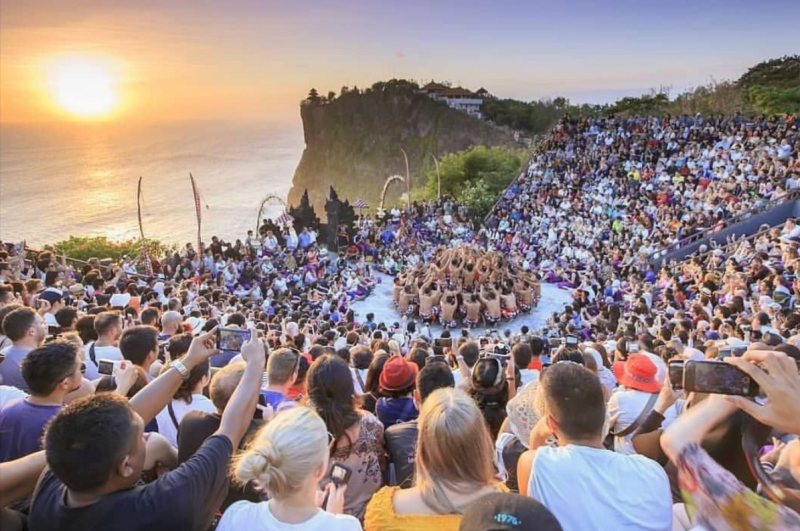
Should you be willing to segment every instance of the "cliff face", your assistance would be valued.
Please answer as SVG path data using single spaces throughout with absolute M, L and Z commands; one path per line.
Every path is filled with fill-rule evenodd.
M 451 109 L 447 105 L 411 91 L 386 87 L 381 90 L 370 90 L 363 93 L 349 92 L 327 104 L 303 104 L 301 110 L 306 147 L 294 175 L 293 184 L 288 197 L 288 204 L 297 206 L 306 188 L 318 216 L 324 217 L 324 205 L 331 185 L 341 197 L 353 203 L 360 198 L 367 201 L 372 212 L 378 206 L 384 183 L 390 175 L 407 175 L 401 149 L 405 149 L 408 156 L 413 189 L 425 186 L 427 172 L 433 169 L 432 155 L 439 158 L 448 153 L 462 150 L 474 145 L 498 146 L 516 146 L 511 134 L 487 123 Z M 393 183 L 386 196 L 386 206 L 394 204 L 405 190 L 405 184 Z

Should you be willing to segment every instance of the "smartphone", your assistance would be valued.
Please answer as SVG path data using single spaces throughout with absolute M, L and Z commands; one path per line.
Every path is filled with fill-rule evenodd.
M 669 362 L 669 378 L 673 389 L 679 390 L 684 388 L 684 360 L 675 360 Z
M 339 463 L 333 463 L 329 476 L 330 481 L 337 486 L 345 485 L 348 483 L 352 473 L 352 470 L 348 467 Z
M 452 338 L 438 338 L 434 339 L 434 346 L 438 347 L 447 348 L 451 348 L 452 346 Z
M 257 406 L 254 412 L 253 418 L 257 420 L 263 420 L 263 411 Z M 258 400 L 258 406 L 266 407 L 266 400 L 263 394 L 259 393 Z
M 105 375 L 113 375 L 119 372 L 122 362 L 122 360 L 117 360 L 100 359 L 98 362 L 98 373 Z
M 251 331 L 246 329 L 232 328 L 219 328 L 217 331 L 217 349 L 230 352 L 239 352 L 246 341 L 250 340 L 251 336 Z
M 56 336 L 60 334 L 61 332 L 61 327 L 53 325 L 48 325 L 48 335 L 51 336 Z
M 722 362 L 709 360 L 701 361 L 686 361 L 684 372 L 684 387 L 687 392 L 695 392 L 756 397 L 759 393 L 759 386 L 748 375 L 736 367 Z

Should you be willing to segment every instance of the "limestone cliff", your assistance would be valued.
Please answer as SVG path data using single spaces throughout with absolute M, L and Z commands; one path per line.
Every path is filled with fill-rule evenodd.
M 347 92 L 330 102 L 304 101 L 301 110 L 306 147 L 295 173 L 288 199 L 289 205 L 298 205 L 306 188 L 318 216 L 324 217 L 324 204 L 331 185 L 341 197 L 353 203 L 360 198 L 367 201 L 372 212 L 378 205 L 384 183 L 390 175 L 406 175 L 401 147 L 408 155 L 413 190 L 425 186 L 428 172 L 433 168 L 433 156 L 440 158 L 447 153 L 459 151 L 474 145 L 498 146 L 516 146 L 511 133 L 455 110 L 416 91 L 405 82 L 376 83 L 370 90 Z M 387 192 L 386 205 L 394 204 L 406 188 L 396 182 Z

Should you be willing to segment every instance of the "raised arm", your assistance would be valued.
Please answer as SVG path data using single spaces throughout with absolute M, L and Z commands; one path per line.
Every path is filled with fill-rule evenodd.
M 130 407 L 140 415 L 145 425 L 149 423 L 170 401 L 184 379 L 174 362 L 170 369 L 165 372 L 137 393 L 130 401 Z M 187 354 L 177 363 L 182 363 L 185 368 L 187 374 L 196 366 L 218 352 L 216 348 L 216 327 L 210 331 L 194 338 Z
M 242 348 L 242 356 L 246 362 L 246 369 L 239 384 L 230 399 L 223 413 L 220 426 L 216 433 L 228 436 L 234 448 L 237 448 L 249 425 L 253 416 L 258 398 L 263 374 L 265 369 L 266 347 L 261 341 L 257 339 L 255 331 L 252 331 L 251 338 Z

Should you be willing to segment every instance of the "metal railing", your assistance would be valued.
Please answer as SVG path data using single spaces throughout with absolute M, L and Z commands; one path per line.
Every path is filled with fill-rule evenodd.
M 755 215 L 762 213 L 790 200 L 800 199 L 800 189 L 790 192 L 779 199 L 771 201 L 755 208 L 750 209 L 735 216 L 722 220 L 724 224 L 722 227 L 716 225 L 706 228 L 664 248 L 655 251 L 648 256 L 648 262 L 653 263 L 663 259 L 668 253 L 679 250 L 687 246 L 709 237 L 723 229 L 729 227 L 746 220 Z
M 696 259 L 703 261 L 709 256 L 717 251 L 721 250 L 727 255 L 730 251 L 734 251 L 745 241 L 753 241 L 775 229 L 781 229 L 785 226 L 786 222 L 784 222 L 774 226 L 770 226 L 751 235 L 747 236 L 744 235 L 737 240 L 729 242 L 724 245 L 714 247 L 703 253 L 693 253 L 684 257 L 674 265 L 666 264 L 667 269 L 673 273 L 679 269 L 687 262 Z

